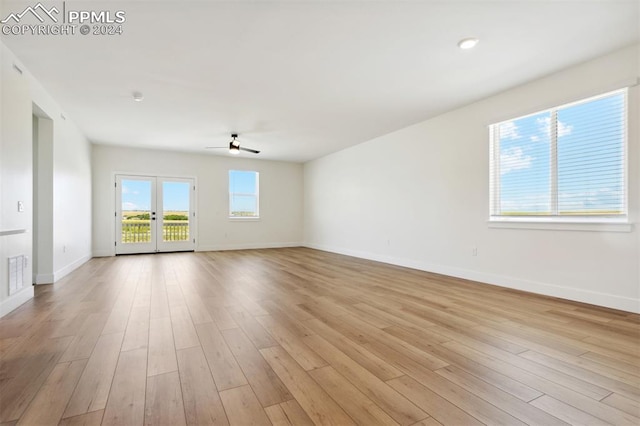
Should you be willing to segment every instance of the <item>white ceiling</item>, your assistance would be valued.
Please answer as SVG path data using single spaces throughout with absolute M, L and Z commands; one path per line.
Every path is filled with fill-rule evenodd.
M 426 119 L 487 96 L 639 41 L 639 1 L 450 1 L 231 2 L 175 1 L 67 1 L 66 8 L 94 10 L 125 10 L 127 19 L 121 36 L 3 36 L 3 40 L 94 143 L 123 145 L 213 153 L 202 148 L 209 145 L 224 145 L 236 131 L 243 146 L 262 150 L 259 158 L 298 161 L 310 160 Z M 37 1 L 3 1 L 3 14 L 18 12 Z M 465 36 L 477 36 L 481 43 L 471 51 L 458 50 L 456 43 Z M 133 102 L 131 92 L 142 91 L 146 99 L 140 103 Z M 228 155 L 224 149 L 215 154 Z

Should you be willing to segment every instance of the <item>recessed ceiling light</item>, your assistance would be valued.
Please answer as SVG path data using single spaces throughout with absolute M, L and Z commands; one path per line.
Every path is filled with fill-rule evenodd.
M 479 40 L 476 38 L 471 37 L 469 38 L 465 38 L 459 41 L 458 43 L 458 47 L 462 49 L 470 49 L 474 47 L 478 44 Z
M 139 102 L 140 102 L 144 99 L 144 95 L 140 92 L 133 92 L 133 97 L 134 101 Z

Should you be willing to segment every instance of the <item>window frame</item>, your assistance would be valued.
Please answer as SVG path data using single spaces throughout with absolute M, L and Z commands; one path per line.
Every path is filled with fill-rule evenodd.
M 628 232 L 632 230 L 629 215 L 629 88 L 625 87 L 596 95 L 497 122 L 489 125 L 489 161 L 489 187 L 490 192 L 489 203 L 489 227 L 500 228 L 555 229 L 596 231 L 600 230 Z M 557 167 L 558 155 L 557 151 L 558 137 L 555 126 L 550 126 L 550 147 L 549 152 L 551 159 L 550 186 L 550 200 L 551 214 L 529 215 L 500 215 L 500 137 L 499 126 L 504 123 L 518 120 L 545 113 L 549 113 L 551 117 L 551 123 L 556 122 L 558 111 L 619 94 L 623 94 L 623 160 L 622 165 L 624 194 L 623 199 L 623 213 L 618 215 L 564 215 L 558 214 L 558 184 Z
M 253 170 L 248 170 L 228 169 L 228 202 L 229 200 L 228 209 L 228 219 L 235 221 L 256 221 L 260 219 L 260 172 Z M 255 193 L 248 193 L 232 192 L 231 183 L 231 176 L 232 172 L 255 173 L 255 183 L 256 189 Z M 233 202 L 232 200 L 234 195 L 255 197 L 256 207 L 256 216 L 237 216 L 232 214 L 232 206 Z

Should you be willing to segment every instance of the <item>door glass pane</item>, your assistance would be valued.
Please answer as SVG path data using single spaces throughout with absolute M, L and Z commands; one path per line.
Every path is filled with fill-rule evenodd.
M 122 202 L 122 235 L 121 242 L 125 244 L 134 243 L 147 243 L 151 241 L 151 193 L 152 183 L 149 181 L 123 179 L 121 182 Z
M 163 231 L 162 233 L 164 242 L 179 241 L 186 241 L 190 240 L 189 229 L 190 184 L 186 182 L 168 182 L 166 181 L 162 183 L 163 217 Z

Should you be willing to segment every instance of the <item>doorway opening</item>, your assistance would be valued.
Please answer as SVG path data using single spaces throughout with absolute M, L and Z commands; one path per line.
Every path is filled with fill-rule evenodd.
M 183 251 L 195 251 L 196 215 L 194 205 L 196 187 L 194 179 L 150 176 L 116 175 L 116 191 L 115 236 L 116 254 L 128 254 Z

